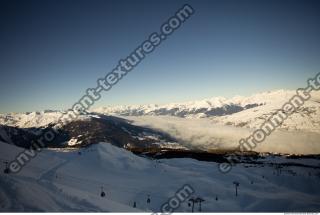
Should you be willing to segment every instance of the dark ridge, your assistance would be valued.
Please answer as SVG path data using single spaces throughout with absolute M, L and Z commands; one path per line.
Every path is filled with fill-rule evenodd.
M 50 142 L 45 142 L 43 138 L 41 138 L 41 134 L 43 134 L 49 131 L 53 131 L 53 128 L 51 126 L 44 128 L 37 128 L 33 127 L 29 128 L 21 128 L 3 125 L 0 128 L 1 130 L 0 135 L 0 139 L 4 140 L 4 142 L 16 145 L 16 146 L 24 148 L 29 148 L 33 145 L 32 144 L 41 142 L 45 144 L 45 147 L 62 147 L 61 143 L 62 143 L 68 140 L 68 136 L 64 133 L 60 131 L 57 135 L 56 133 L 55 139 Z M 36 145 L 40 146 L 39 144 Z
M 256 152 L 247 152 L 243 153 L 237 152 L 227 152 L 227 151 L 219 153 L 215 152 L 195 151 L 175 149 L 169 149 L 161 148 L 163 149 L 151 148 L 146 149 L 138 148 L 133 148 L 129 150 L 137 155 L 149 157 L 153 159 L 162 159 L 185 158 L 189 158 L 202 161 L 221 163 L 229 163 L 229 156 L 237 155 L 237 159 L 233 159 L 233 164 L 240 164 L 240 163 L 244 164 L 261 165 L 261 166 L 266 165 L 274 167 L 288 167 L 293 166 L 311 168 L 316 169 L 320 169 L 320 166 L 290 162 L 277 163 L 267 162 L 258 159 L 263 159 L 270 156 L 277 157 L 284 157 L 281 155 L 274 155 L 270 154 L 266 156 L 260 154 Z M 299 158 L 310 158 L 312 157 L 308 156 L 300 155 Z M 312 158 L 317 159 L 320 159 L 320 155 L 314 155 Z
M 100 115 L 100 118 L 96 118 L 92 117 L 84 120 L 75 120 L 65 125 L 58 129 L 54 140 L 49 143 L 46 143 L 46 147 L 65 147 L 67 146 L 66 142 L 73 138 L 77 139 L 77 142 L 82 142 L 78 145 L 73 146 L 76 147 L 82 147 L 101 142 L 109 142 L 114 145 L 120 147 L 127 147 L 129 142 L 130 147 L 148 147 L 152 145 L 155 147 L 160 147 L 154 143 L 165 142 L 176 142 L 176 140 L 167 134 L 148 128 L 133 125 L 127 120 L 116 117 Z M 34 142 L 37 142 L 41 137 L 41 135 L 48 131 L 52 131 L 54 125 L 52 124 L 45 128 L 20 128 L 2 125 L 0 128 L 1 129 L 0 136 L 1 140 L 8 143 L 12 142 L 14 144 L 20 147 L 26 148 L 30 148 Z M 157 141 L 147 136 L 150 135 L 157 137 Z M 6 140 L 6 135 L 11 141 Z

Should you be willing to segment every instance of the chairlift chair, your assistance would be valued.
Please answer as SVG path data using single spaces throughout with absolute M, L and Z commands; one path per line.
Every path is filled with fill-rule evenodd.
M 101 187 L 101 192 L 100 196 L 103 197 L 107 196 L 106 195 L 106 194 L 103 189 L 103 187 Z
M 5 175 L 6 174 L 9 174 L 10 172 L 10 170 L 7 166 L 4 170 Z

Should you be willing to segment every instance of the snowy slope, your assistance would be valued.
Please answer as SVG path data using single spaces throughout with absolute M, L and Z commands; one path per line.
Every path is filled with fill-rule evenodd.
M 45 150 L 29 163 L 22 171 L 15 175 L 11 174 L 7 175 L 3 175 L 3 166 L 1 166 L 0 189 L 0 211 L 10 212 L 15 211 L 34 211 L 57 212 L 61 211 L 84 212 L 82 211 L 95 212 L 103 211 L 108 212 L 114 211 L 125 212 L 136 212 L 140 211 L 129 206 L 109 199 L 103 199 L 96 193 L 91 193 L 85 190 L 86 183 L 75 186 L 68 186 L 64 189 L 65 183 L 57 183 L 56 172 L 63 166 L 72 161 L 77 162 L 77 152 L 72 151 L 61 151 L 57 152 Z M 11 161 L 22 149 L 0 142 L 1 151 L 0 156 L 1 161 Z M 82 171 L 80 165 L 73 171 Z
M 191 159 L 151 160 L 137 156 L 123 149 L 118 148 L 106 143 L 101 143 L 86 149 L 81 149 L 81 156 L 78 150 L 45 150 L 30 163 L 17 175 L 4 175 L 1 168 L 0 187 L 0 211 L 111 211 L 115 212 L 136 211 L 160 211 L 160 207 L 183 185 L 188 184 L 196 191 L 193 197 L 201 196 L 205 201 L 202 205 L 203 212 L 244 211 L 319 211 L 320 207 L 319 196 L 320 191 L 319 180 L 319 169 L 299 167 L 283 167 L 281 175 L 275 174 L 275 169 L 271 166 L 247 165 L 243 164 L 235 166 L 227 175 L 219 172 L 216 163 L 202 162 Z M 17 154 L 20 149 L 7 144 L 0 143 L 0 160 L 10 160 Z M 181 212 L 190 212 L 190 208 L 185 201 L 177 210 Z M 240 182 L 238 198 L 235 195 L 234 181 Z M 107 194 L 105 198 L 100 197 L 101 186 Z M 304 161 L 319 166 L 319 160 Z M 150 205 L 146 202 L 148 194 L 151 200 Z M 133 208 L 133 202 L 137 203 L 137 208 Z M 198 205 L 194 209 L 198 211 Z

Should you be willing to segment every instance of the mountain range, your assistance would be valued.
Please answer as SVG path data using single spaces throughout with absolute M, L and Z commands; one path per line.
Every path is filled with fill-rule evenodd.
M 238 96 L 229 99 L 221 97 L 187 102 L 158 105 L 154 104 L 146 105 L 109 106 L 92 109 L 89 114 L 81 115 L 76 119 L 60 128 L 61 134 L 53 146 L 73 146 L 78 147 L 105 141 L 124 148 L 148 148 L 153 147 L 160 148 L 199 149 L 207 151 L 222 149 L 236 149 L 238 140 L 244 137 L 261 125 L 295 95 L 296 91 L 284 90 L 275 90 L 256 94 L 248 97 Z M 299 153 L 306 154 L 319 153 L 320 121 L 320 92 L 313 92 L 310 100 L 306 101 L 304 105 L 287 118 L 277 130 L 277 134 L 270 138 L 271 143 L 257 151 L 264 152 Z M 31 140 L 35 139 L 38 132 L 55 126 L 63 111 L 46 110 L 46 111 L 37 112 L 0 114 L 0 140 L 20 146 L 29 146 Z

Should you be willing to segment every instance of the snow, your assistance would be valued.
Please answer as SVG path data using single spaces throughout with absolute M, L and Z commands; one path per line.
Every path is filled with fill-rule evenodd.
M 81 140 L 79 143 L 78 140 L 76 138 L 72 138 L 68 141 L 67 145 L 70 146 L 80 145 L 81 144 Z
M 277 91 L 270 93 L 264 93 L 260 95 L 256 95 L 243 101 L 243 102 L 248 103 L 253 101 L 260 102 L 264 102 L 265 105 L 249 109 L 230 115 L 218 117 L 212 117 L 211 119 L 215 122 L 219 124 L 229 124 L 237 126 L 242 125 L 241 124 L 248 128 L 252 128 L 256 129 L 263 124 L 263 122 L 283 106 L 283 104 L 289 101 L 291 97 L 295 95 L 295 91 Z M 296 131 L 304 131 L 320 133 L 320 92 L 314 92 L 310 100 L 305 102 L 302 108 L 297 111 L 293 114 L 282 124 L 280 128 L 285 130 Z
M 247 97 L 237 96 L 230 98 L 217 97 L 196 101 L 158 105 L 154 104 L 144 105 L 129 105 L 100 107 L 92 110 L 93 112 L 110 115 L 129 116 L 156 116 L 160 115 L 175 116 L 193 119 L 196 118 L 208 118 L 218 125 L 230 125 L 236 127 L 243 127 L 253 129 L 257 129 L 265 120 L 282 107 L 284 103 L 289 101 L 291 97 L 295 95 L 296 92 L 292 90 L 276 90 L 256 94 Z M 320 92 L 313 92 L 310 100 L 305 102 L 302 108 L 298 110 L 292 115 L 281 125 L 280 129 L 291 131 L 300 131 L 320 133 Z M 0 114 L 0 124 L 24 128 L 37 127 L 44 127 L 52 123 L 56 123 L 60 116 L 65 112 L 59 111 L 41 111 L 43 112 L 22 113 Z M 80 115 L 78 119 L 86 120 L 91 117 L 100 117 L 96 114 Z M 231 110 L 223 109 L 228 106 L 241 108 L 245 109 L 234 113 Z M 216 110 L 220 107 L 219 112 L 224 111 L 222 116 L 213 116 L 210 111 Z M 248 109 L 247 105 L 256 106 Z
M 246 169 L 244 164 L 235 166 L 229 174 L 223 174 L 218 171 L 217 164 L 212 162 L 203 162 L 191 159 L 173 159 L 153 160 L 137 156 L 123 149 L 118 148 L 107 143 L 100 143 L 84 149 L 66 151 L 52 150 L 44 150 L 23 169 L 19 174 L 4 175 L 1 168 L 0 187 L 0 211 L 61 211 L 72 212 L 81 211 L 144 212 L 159 211 L 162 204 L 166 202 L 179 189 L 185 184 L 191 185 L 195 191 L 195 196 L 200 196 L 206 200 L 202 205 L 203 212 L 226 211 L 230 212 L 239 211 L 281 211 L 319 211 L 320 205 L 319 196 L 320 190 L 319 169 L 296 167 L 285 167 L 281 175 L 275 175 L 272 166 L 253 166 Z M 0 143 L 0 158 L 11 160 L 21 149 L 5 143 Z M 183 212 L 191 212 L 185 201 L 176 211 Z M 236 198 L 233 181 L 239 181 L 239 194 Z M 100 198 L 101 186 L 106 193 L 106 198 Z M 146 200 L 149 194 L 152 202 L 147 205 Z M 133 202 L 137 202 L 137 208 L 132 208 Z M 319 161 L 313 159 L 313 162 L 319 165 Z M 294 171 L 296 175 L 292 175 L 289 170 Z M 284 158 L 277 162 L 283 162 Z
M 105 114 L 124 116 L 153 116 L 157 115 L 176 116 L 188 118 L 209 118 L 217 124 L 224 125 L 232 125 L 236 127 L 244 127 L 253 129 L 257 129 L 265 120 L 278 110 L 296 94 L 296 92 L 292 90 L 277 90 L 273 91 L 263 92 L 248 97 L 238 96 L 229 99 L 221 97 L 217 97 L 209 99 L 179 103 L 174 103 L 161 105 L 115 106 L 100 107 L 93 110 L 95 112 Z M 294 114 L 290 116 L 280 128 L 283 129 L 293 131 L 303 131 L 320 133 L 320 92 L 316 91 L 317 92 L 312 92 L 312 96 L 310 100 L 305 102 L 302 108 L 298 110 Z M 229 106 L 227 105 L 232 105 L 236 107 L 242 107 L 244 110 L 234 113 L 225 110 L 224 115 L 220 116 L 211 116 L 208 111 Z M 258 105 L 258 106 L 246 109 L 247 105 Z
M 148 105 L 134 105 L 112 106 L 100 107 L 92 110 L 95 112 L 112 114 L 111 113 L 117 114 L 126 113 L 143 112 L 144 114 L 148 114 L 153 112 L 156 110 L 164 109 L 168 111 L 176 108 L 182 111 L 193 112 L 191 111 L 202 109 L 208 109 L 208 110 L 216 108 L 234 104 L 239 105 L 243 107 L 249 104 L 267 104 L 272 103 L 276 101 L 282 100 L 285 98 L 289 99 L 291 95 L 295 93 L 294 91 L 280 90 L 275 90 L 277 91 L 265 92 L 253 95 L 248 97 L 238 96 L 229 99 L 222 97 L 215 97 L 207 99 L 202 100 L 185 102 L 177 103 L 173 103 L 161 105 L 154 105 L 156 104 Z
M 59 120 L 61 116 L 62 116 L 67 112 L 61 111 L 40 111 L 42 112 L 21 113 L 16 113 L 0 114 L 0 124 L 17 127 L 24 128 L 41 127 L 45 127 L 52 123 L 58 123 Z M 79 115 L 76 120 L 86 120 L 89 118 L 98 118 L 100 117 L 94 114 L 89 114 L 85 115 Z
M 217 97 L 203 100 L 180 103 L 173 103 L 165 105 L 160 105 L 152 104 L 148 105 L 126 106 L 97 108 L 95 111 L 100 113 L 107 114 L 119 115 L 133 121 L 134 124 L 160 130 L 173 136 L 187 148 L 191 147 L 208 150 L 237 148 L 239 139 L 248 137 L 256 129 L 260 128 L 261 125 L 287 102 L 295 93 L 295 91 L 285 90 L 277 90 L 260 93 L 248 97 L 238 96 L 228 99 L 221 97 Z M 301 154 L 310 154 L 320 153 L 320 92 L 313 92 L 310 100 L 305 102 L 302 108 L 298 110 L 287 118 L 282 125 L 254 150 L 261 152 L 271 152 Z M 50 111 L 21 114 L 4 114 L 0 115 L 0 124 L 8 125 L 25 128 L 26 127 L 33 127 L 46 126 L 51 123 L 55 123 L 64 112 Z M 226 115 L 216 116 L 200 112 L 193 112 L 196 110 L 210 110 L 228 105 L 237 105 L 237 107 L 244 107 L 254 104 L 260 104 L 258 106 L 247 109 L 231 114 L 226 111 Z M 93 113 L 91 114 L 79 116 L 77 120 L 86 120 L 92 117 L 100 117 Z M 77 141 L 77 137 L 69 141 L 68 145 L 73 146 L 82 143 Z M 185 112 L 185 117 L 175 117 L 170 115 Z M 9 138 L 5 138 L 5 134 L 0 128 L 0 135 L 10 142 Z M 164 147 L 174 147 L 174 145 L 164 144 Z M 150 136 L 151 139 L 156 139 L 157 137 Z M 140 140 L 143 137 L 135 137 Z M 165 112 L 157 113 L 161 110 Z M 125 128 L 121 128 L 127 132 Z
M 51 123 L 56 122 L 62 114 L 63 113 L 59 111 L 49 112 L 44 111 L 42 112 L 21 113 L 0 114 L 0 124 L 4 124 L 6 125 L 20 127 L 24 128 L 33 127 L 39 127 L 46 126 Z
M 13 145 L 0 142 L 0 176 L 0 211 L 30 211 L 73 212 L 80 211 L 129 212 L 142 212 L 160 211 L 161 206 L 185 184 L 191 185 L 196 192 L 193 196 L 200 196 L 206 200 L 202 206 L 204 212 L 237 212 L 246 211 L 283 212 L 320 211 L 320 193 L 320 161 L 316 159 L 292 159 L 270 156 L 259 160 L 264 165 L 248 164 L 238 164 L 227 174 L 222 174 L 217 167 L 217 163 L 199 161 L 191 159 L 169 159 L 155 160 L 135 155 L 124 149 L 118 148 L 108 143 L 97 143 L 87 148 L 75 149 L 68 148 L 58 149 L 44 149 L 17 174 L 4 174 L 4 161 L 12 161 L 23 150 Z M 229 99 L 221 97 L 181 103 L 173 103 L 165 105 L 148 105 L 109 107 L 100 108 L 94 111 L 101 113 L 125 115 L 133 124 L 153 128 L 169 134 L 178 140 L 179 144 L 168 142 L 155 143 L 167 148 L 195 148 L 207 150 L 235 148 L 239 139 L 247 137 L 269 117 L 294 95 L 295 91 L 279 90 L 261 93 L 247 97 L 238 96 Z M 320 154 L 320 95 L 317 91 L 305 105 L 286 120 L 280 128 L 254 149 L 255 151 L 291 154 Z M 63 111 L 44 111 L 43 112 L 0 114 L 0 124 L 25 128 L 44 126 L 57 122 Z M 246 106 L 259 103 L 259 106 L 222 116 L 212 116 L 194 110 L 211 110 L 228 105 Z M 289 163 L 313 165 L 314 168 L 298 166 L 284 166 L 280 175 L 276 174 L 274 168 L 267 163 Z M 158 116 L 159 110 L 164 110 L 164 115 L 180 112 L 187 112 L 186 117 Z M 185 201 L 176 211 L 183 212 L 190 212 L 190 208 Z M 235 197 L 234 181 L 239 181 L 239 196 Z M 78 119 L 85 120 L 91 117 L 100 117 L 91 113 Z M 76 137 L 68 142 L 70 146 L 79 144 Z M 100 197 L 101 186 L 106 193 L 106 197 Z M 149 194 L 152 202 L 147 204 L 146 199 Z M 132 208 L 135 201 L 138 208 Z M 147 137 L 157 139 L 156 135 Z

